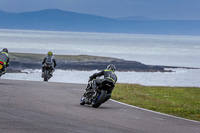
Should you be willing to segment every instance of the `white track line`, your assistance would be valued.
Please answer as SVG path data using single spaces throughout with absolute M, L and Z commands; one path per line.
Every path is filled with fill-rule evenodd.
M 124 103 L 111 99 L 109 100 L 123 105 L 138 109 L 145 111 L 154 113 L 162 115 L 171 117 L 179 119 L 188 121 L 198 123 L 200 124 L 200 122 L 199 121 L 191 120 L 183 118 L 170 115 L 158 112 L 146 109 L 131 105 Z

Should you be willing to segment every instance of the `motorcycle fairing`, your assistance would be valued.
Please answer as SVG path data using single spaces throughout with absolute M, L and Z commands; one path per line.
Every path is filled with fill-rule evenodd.
M 0 71 L 3 67 L 4 63 L 1 61 L 0 62 Z

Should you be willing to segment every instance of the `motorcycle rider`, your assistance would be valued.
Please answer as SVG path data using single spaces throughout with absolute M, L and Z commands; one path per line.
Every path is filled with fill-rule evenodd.
M 111 82 L 113 86 L 114 87 L 109 90 L 107 90 L 107 92 L 108 96 L 106 98 L 104 102 L 110 99 L 111 98 L 111 94 L 114 88 L 115 84 L 117 81 L 117 77 L 115 73 L 116 67 L 112 64 L 111 64 L 106 67 L 108 68 L 98 73 L 94 73 L 93 75 L 88 78 L 90 78 L 88 82 L 89 82 L 87 86 L 86 90 L 90 89 L 94 89 L 97 90 L 98 88 L 98 86 L 102 85 L 102 84 L 107 82 Z M 102 79 L 96 78 L 100 76 L 104 76 L 104 78 Z
M 47 54 L 47 55 L 44 59 L 42 63 L 42 77 L 44 77 L 44 74 L 45 64 L 49 63 L 47 64 L 51 64 L 51 68 L 52 70 L 50 74 L 51 74 L 52 77 L 53 71 L 55 71 L 55 68 L 57 64 L 52 52 L 50 50 Z
M 6 67 L 10 66 L 9 65 L 9 59 L 8 50 L 9 49 L 5 48 L 1 51 L 0 52 L 0 62 L 2 62 L 3 63 L 2 74 L 5 74 L 6 72 Z

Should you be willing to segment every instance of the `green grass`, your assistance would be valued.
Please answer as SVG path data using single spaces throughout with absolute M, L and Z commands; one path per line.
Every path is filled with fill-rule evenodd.
M 151 110 L 168 114 L 176 116 L 194 120 L 200 121 L 200 88 L 190 87 L 160 87 L 148 86 L 144 86 L 133 84 L 117 84 L 112 94 L 112 99 L 125 103 L 136 106 L 144 108 Z
M 92 61 L 98 62 L 96 61 L 102 62 L 100 61 L 105 61 L 109 62 L 115 60 L 114 58 L 104 57 L 97 56 L 83 55 L 55 55 L 53 56 L 57 59 L 55 60 L 60 60 L 75 61 L 79 62 L 89 61 L 93 62 Z M 39 54 L 23 53 L 9 53 L 11 61 L 25 60 L 29 60 L 42 61 L 46 55 L 47 54 Z
M 33 60 L 44 60 L 42 59 L 46 56 L 45 55 L 39 54 L 31 54 L 27 53 L 29 54 L 23 53 L 9 53 L 11 61 L 26 59 Z

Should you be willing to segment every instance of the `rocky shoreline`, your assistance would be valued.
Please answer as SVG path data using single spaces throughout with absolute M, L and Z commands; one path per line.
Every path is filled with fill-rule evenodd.
M 93 56 L 85 55 L 55 55 L 56 60 L 58 64 L 56 68 L 56 69 L 69 70 L 96 70 L 101 70 L 105 69 L 108 64 L 113 64 L 117 67 L 117 71 L 125 71 L 146 72 L 173 72 L 170 70 L 165 70 L 165 68 L 178 68 L 197 69 L 195 68 L 186 67 L 166 66 L 147 65 L 136 61 L 128 61 L 121 59 L 112 58 L 106 57 Z M 21 72 L 21 70 L 30 69 L 41 69 L 41 63 L 45 55 L 41 54 L 18 53 L 10 53 L 10 65 L 7 69 L 7 72 Z

